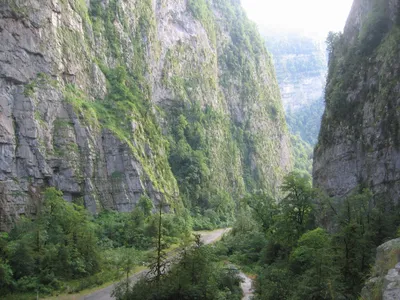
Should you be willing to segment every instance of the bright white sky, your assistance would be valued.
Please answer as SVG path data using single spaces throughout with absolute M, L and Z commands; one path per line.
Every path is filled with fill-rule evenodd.
M 262 27 L 274 28 L 278 31 L 299 31 L 304 33 L 317 35 L 322 37 L 326 37 L 329 31 L 342 31 L 351 8 L 353 0 L 241 0 L 242 5 L 245 9 L 249 18 L 258 24 Z

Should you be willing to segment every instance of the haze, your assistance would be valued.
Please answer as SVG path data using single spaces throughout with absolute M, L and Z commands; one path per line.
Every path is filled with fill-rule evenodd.
M 298 31 L 307 34 L 311 34 L 326 37 L 329 31 L 342 31 L 351 8 L 353 0 L 262 0 L 241 0 L 242 5 L 245 9 L 249 17 L 260 26 L 278 31 Z

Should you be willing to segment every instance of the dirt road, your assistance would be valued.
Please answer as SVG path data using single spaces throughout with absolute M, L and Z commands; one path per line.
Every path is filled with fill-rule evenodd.
M 96 291 L 88 295 L 82 296 L 79 300 L 114 300 L 111 294 L 116 284 L 113 284 L 107 287 Z M 210 244 L 219 240 L 223 235 L 225 233 L 230 231 L 230 228 L 226 229 L 220 229 L 212 231 L 204 232 L 200 232 L 202 240 L 204 244 Z M 131 276 L 130 278 L 133 283 L 137 281 L 148 272 L 148 270 L 144 270 Z M 245 298 L 248 299 L 250 298 Z
M 240 276 L 243 280 L 242 284 L 241 282 L 241 287 L 243 291 L 243 296 L 242 300 L 248 300 L 252 299 L 253 294 L 252 285 L 252 280 L 246 275 L 242 272 L 240 272 Z

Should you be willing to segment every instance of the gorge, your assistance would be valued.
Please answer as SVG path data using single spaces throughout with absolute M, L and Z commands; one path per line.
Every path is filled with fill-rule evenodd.
M 66 296 L 66 300 L 86 294 L 93 298 L 106 286 L 106 297 L 121 300 L 175 300 L 179 299 L 238 300 L 251 295 L 257 300 L 343 299 L 392 300 L 400 298 L 399 254 L 400 208 L 400 0 L 354 0 L 343 33 L 329 32 L 326 47 L 319 40 L 258 27 L 248 18 L 239 0 L 1 0 L 0 8 L 0 294 L 11 300 Z M 216 230 L 207 234 L 221 240 L 211 246 L 201 238 L 204 230 Z M 247 279 L 245 296 L 240 287 L 242 277 Z
M 251 190 L 265 188 L 276 191 L 284 174 L 291 168 L 290 144 L 276 80 L 271 60 L 255 27 L 246 17 L 237 1 L 221 0 L 209 5 L 205 0 L 193 1 L 91 1 L 41 0 L 33 1 L 7 0 L 0 3 L 1 67 L 0 72 L 1 110 L 0 217 L 2 229 L 9 228 L 16 216 L 35 213 L 42 187 L 53 186 L 62 191 L 65 199 L 71 202 L 81 202 L 93 213 L 106 209 L 131 211 L 142 195 L 147 195 L 156 203 L 165 200 L 173 210 L 181 207 L 183 197 L 186 204 L 204 210 L 213 208 L 211 203 L 224 203 L 223 214 L 230 215 L 235 198 Z

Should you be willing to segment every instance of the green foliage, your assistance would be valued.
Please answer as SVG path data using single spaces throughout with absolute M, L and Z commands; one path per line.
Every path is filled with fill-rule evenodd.
M 264 193 L 260 192 L 260 193 L 247 196 L 244 200 L 245 202 L 252 210 L 254 220 L 258 222 L 261 226 L 265 232 L 268 232 L 274 223 L 275 221 L 275 217 L 278 211 L 278 206 L 276 202 L 273 198 L 269 196 Z
M 365 55 L 371 54 L 377 47 L 379 45 L 389 29 L 389 21 L 387 17 L 387 11 L 386 4 L 381 0 L 373 0 L 373 7 L 363 23 L 359 36 L 360 46 L 360 51 Z
M 94 128 L 106 128 L 115 134 L 115 136 L 128 146 L 134 156 L 141 162 L 146 174 L 158 190 L 164 193 L 171 205 L 179 206 L 177 199 L 172 198 L 177 188 L 176 183 L 167 160 L 164 154 L 169 149 L 169 143 L 162 134 L 155 116 L 151 110 L 152 106 L 148 97 L 148 89 L 147 85 L 140 81 L 135 80 L 135 76 L 127 72 L 126 68 L 120 66 L 110 70 L 102 66 L 102 69 L 106 76 L 109 92 L 106 98 L 102 100 L 90 101 L 83 92 L 72 85 L 67 86 L 65 92 L 66 101 L 71 104 L 83 123 Z M 146 146 L 152 150 L 152 155 L 149 155 Z
M 328 34 L 326 41 L 327 46 L 327 50 L 330 56 L 331 55 L 334 53 L 334 48 L 337 43 L 339 43 L 339 41 L 341 37 L 341 33 L 337 33 L 330 31 Z
M 311 175 L 312 171 L 312 167 L 313 149 L 310 144 L 309 144 L 303 140 L 300 136 L 291 134 L 292 153 L 294 157 L 294 163 L 295 161 L 294 170 L 295 170 L 300 173 L 303 173 Z
M 364 283 L 365 277 L 370 268 L 374 258 L 374 249 L 388 238 L 395 236 L 396 228 L 399 223 L 399 218 L 396 207 L 389 200 L 383 199 L 375 199 L 369 190 L 364 190 L 357 194 L 351 195 L 339 203 L 328 202 L 327 206 L 331 207 L 334 214 L 335 223 L 340 226 L 333 236 L 334 248 L 337 256 L 337 260 L 341 273 L 344 289 L 344 293 L 348 295 L 353 295 L 359 292 Z
M 276 216 L 275 235 L 276 241 L 287 249 L 291 249 L 296 243 L 300 236 L 308 230 L 314 227 L 314 223 L 313 200 L 315 196 L 314 190 L 311 188 L 310 179 L 307 175 L 303 177 L 295 173 L 291 173 L 285 177 L 281 190 L 286 194 L 285 198 L 281 200 L 280 205 L 281 214 Z
M 293 299 L 336 299 L 335 295 L 337 279 L 339 273 L 334 260 L 334 253 L 332 247 L 331 237 L 322 228 L 318 228 L 304 234 L 298 241 L 298 246 L 292 251 L 290 259 L 290 266 L 295 276 L 299 283 L 298 285 L 299 289 Z
M 255 283 L 255 299 L 288 299 L 292 300 L 323 299 L 354 299 L 359 295 L 365 279 L 368 274 L 375 254 L 374 249 L 384 241 L 395 236 L 400 220 L 397 207 L 391 201 L 379 198 L 367 190 L 352 194 L 341 200 L 325 197 L 312 189 L 308 177 L 293 173 L 285 177 L 282 187 L 285 197 L 278 202 L 267 195 L 261 193 L 247 196 L 241 204 L 240 212 L 230 235 L 223 239 L 223 245 L 219 247 L 219 254 L 252 272 L 258 274 Z M 393 267 L 397 255 L 393 254 L 394 260 L 388 263 Z
M 57 86 L 57 81 L 52 79 L 51 78 L 48 74 L 39 72 L 41 73 L 37 73 L 36 78 L 34 79 L 29 83 L 24 86 L 24 93 L 25 97 L 30 97 L 34 95 L 35 91 L 38 87 L 42 88 L 46 86 L 46 85 L 50 85 L 54 87 Z
M 202 24 L 207 32 L 208 35 L 213 45 L 216 45 L 216 34 L 214 20 L 214 16 L 209 4 L 208 0 L 188 0 L 187 4 L 194 17 L 198 19 Z
M 2 262 L 10 262 L 2 269 L 6 271 L 5 276 L 8 282 L 14 283 L 9 288 L 24 292 L 38 291 L 45 293 L 53 289 L 60 289 L 62 281 L 85 277 L 98 272 L 100 268 L 100 257 L 97 243 L 96 228 L 85 209 L 74 204 L 70 204 L 63 199 L 61 193 L 53 188 L 48 188 L 43 195 L 43 204 L 40 214 L 35 220 L 23 219 L 18 224 L 11 232 L 9 238 L 2 254 Z
M 151 200 L 148 196 L 142 195 L 139 200 L 138 206 L 143 213 L 145 217 L 149 217 L 151 214 L 153 208 L 153 204 Z
M 212 184 L 210 173 L 211 163 L 208 158 L 210 157 L 210 148 L 206 138 L 206 127 L 215 125 L 216 114 L 210 107 L 203 111 L 198 104 L 188 105 L 184 104 L 181 106 L 175 106 L 170 114 L 178 117 L 170 120 L 171 124 L 170 152 L 169 161 L 173 173 L 178 183 L 181 196 L 184 200 L 186 207 L 191 210 L 193 217 L 194 224 L 194 229 L 212 229 L 228 225 L 234 218 L 233 213 L 235 204 L 230 194 L 218 187 Z
M 7 290 L 11 289 L 14 284 L 13 272 L 8 260 L 8 251 L 7 247 L 8 239 L 9 237 L 7 233 L 0 233 L 0 293 L 5 294 L 6 294 Z
M 312 146 L 316 144 L 321 123 L 321 117 L 323 113 L 324 109 L 324 104 L 322 99 L 321 99 L 307 106 L 304 106 L 294 112 L 290 111 L 290 110 L 286 112 L 286 120 L 289 128 L 292 133 L 300 136 L 303 141 Z
M 158 281 L 150 277 L 141 280 L 133 286 L 126 289 L 126 285 L 121 285 L 117 287 L 114 293 L 118 300 L 128 299 L 132 300 L 137 299 L 143 300 L 150 299 L 208 299 L 212 300 L 217 299 L 241 299 L 241 291 L 239 284 L 241 280 L 236 269 L 229 266 L 224 266 L 219 263 L 213 249 L 208 246 L 202 246 L 198 241 L 195 246 L 187 248 L 182 251 L 179 263 L 171 267 L 170 271 Z
M 130 213 L 123 214 L 112 211 L 104 211 L 94 220 L 99 226 L 100 245 L 107 248 L 128 247 L 134 247 L 138 249 L 148 249 L 152 244 L 152 236 L 146 235 L 150 230 L 149 225 L 145 221 L 145 215 L 139 207 Z
M 53 188 L 47 188 L 43 194 L 40 212 L 34 219 L 22 218 L 15 226 L 9 235 L 5 233 L 0 233 L 0 290 L 2 294 L 38 292 L 42 295 L 57 291 L 77 292 L 83 289 L 93 287 L 112 280 L 116 280 L 130 273 L 134 266 L 140 265 L 149 259 L 143 254 L 155 245 L 156 234 L 154 230 L 155 216 L 151 214 L 152 204 L 149 198 L 145 196 L 141 197 L 135 210 L 130 213 L 121 213 L 110 211 L 104 211 L 93 219 L 83 207 L 65 201 L 62 197 L 62 193 Z M 182 214 L 165 214 L 162 231 L 166 245 L 179 241 L 190 232 L 192 224 L 189 213 Z

